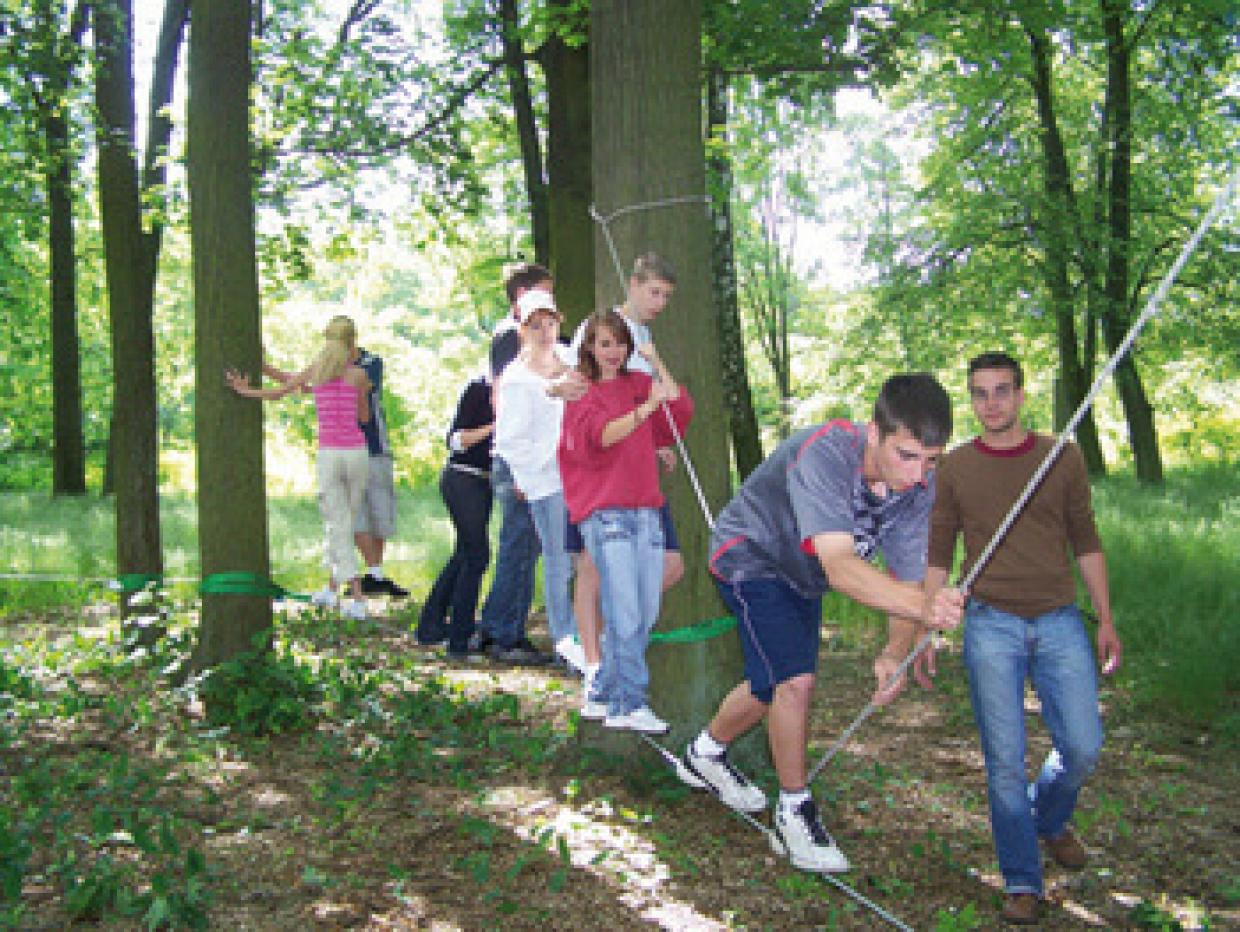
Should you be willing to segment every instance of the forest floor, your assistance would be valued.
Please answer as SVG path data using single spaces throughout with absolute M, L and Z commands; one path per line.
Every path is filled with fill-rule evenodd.
M 308 928 L 431 929 L 877 929 L 889 926 L 832 884 L 789 867 L 758 832 L 709 797 L 681 785 L 653 751 L 636 737 L 622 766 L 582 750 L 575 736 L 578 681 L 552 669 L 450 661 L 406 634 L 407 616 L 349 626 L 308 614 L 284 621 L 284 636 L 315 667 L 325 698 L 312 727 L 267 738 L 239 738 L 206 722 L 192 692 L 168 689 L 157 663 L 117 659 L 114 616 L 83 629 L 81 614 L 9 616 L 0 625 L 5 645 L 39 645 L 42 667 L 31 673 L 42 695 L 79 696 L 71 714 L 31 718 L 0 741 L 0 789 L 24 822 L 0 828 L 0 853 L 23 856 L 7 921 L 20 929 L 64 928 L 76 915 L 104 928 L 137 928 L 157 917 L 225 929 L 300 930 Z M 1076 824 L 1091 857 L 1086 870 L 1070 875 L 1047 863 L 1048 899 L 1040 929 L 1240 927 L 1240 756 L 1234 743 L 1171 721 L 1154 720 L 1111 686 L 1103 695 L 1108 732 L 1102 765 L 1081 799 Z M 988 829 L 982 762 L 958 653 L 941 651 L 936 691 L 913 690 L 869 721 L 824 772 L 815 787 L 824 821 L 853 864 L 841 880 L 912 929 L 997 929 L 1001 889 Z M 811 729 L 811 761 L 816 761 L 869 700 L 871 651 L 826 636 Z M 6 656 L 10 668 L 31 671 L 29 646 Z M 1031 754 L 1046 753 L 1044 732 L 1032 726 Z M 754 774 L 769 791 L 774 783 L 769 769 Z

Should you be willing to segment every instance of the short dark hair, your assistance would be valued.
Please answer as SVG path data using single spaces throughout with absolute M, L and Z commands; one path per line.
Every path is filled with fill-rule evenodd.
M 970 381 L 974 373 L 983 369 L 1006 369 L 1011 371 L 1013 375 L 1015 388 L 1023 388 L 1023 371 L 1018 361 L 1009 354 L 999 351 L 981 353 L 971 359 L 968 366 L 968 374 Z
M 677 282 L 676 272 L 670 262 L 658 253 L 648 252 L 638 256 L 634 262 L 631 277 L 637 281 L 643 283 L 655 278 L 674 286 Z
M 515 304 L 520 294 L 545 282 L 549 282 L 553 280 L 551 273 L 543 266 L 536 263 L 519 263 L 505 269 L 504 287 L 509 304 Z
M 627 346 L 626 366 L 634 351 L 633 337 L 628 325 L 620 314 L 610 308 L 592 313 L 586 320 L 585 327 L 578 351 L 578 370 L 592 383 L 599 381 L 601 370 L 594 352 L 595 342 L 599 329 L 606 327 L 618 340 Z
M 913 373 L 892 376 L 883 384 L 874 406 L 873 420 L 878 429 L 881 440 L 903 427 L 921 444 L 928 447 L 945 447 L 952 431 L 952 410 L 950 400 L 943 386 L 929 373 Z

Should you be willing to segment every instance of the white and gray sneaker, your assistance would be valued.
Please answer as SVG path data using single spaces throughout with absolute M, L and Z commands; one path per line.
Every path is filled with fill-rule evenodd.
M 682 759 L 686 771 L 700 780 L 699 788 L 706 788 L 724 804 L 736 810 L 752 813 L 764 810 L 767 804 L 766 795 L 727 760 L 726 750 L 718 755 L 701 754 L 696 749 L 696 740 L 690 740 Z
M 608 717 L 608 708 L 606 702 L 591 700 L 588 695 L 583 700 L 580 710 L 580 718 L 589 721 L 602 721 Z
M 777 854 L 786 854 L 793 866 L 806 871 L 829 873 L 847 872 L 850 863 L 820 822 L 813 798 L 807 798 L 793 810 L 777 804 L 771 843 Z
M 656 715 L 648 706 L 644 705 L 636 709 L 621 715 L 607 714 L 602 725 L 607 728 L 628 730 L 651 734 L 661 734 L 667 732 L 670 726 Z
M 584 649 L 574 636 L 566 635 L 558 640 L 554 646 L 555 653 L 565 661 L 573 671 L 583 674 L 587 666 Z

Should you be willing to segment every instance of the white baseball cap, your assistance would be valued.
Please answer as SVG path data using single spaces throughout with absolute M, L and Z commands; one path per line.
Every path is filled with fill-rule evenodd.
M 520 323 L 525 324 L 533 314 L 539 311 L 548 311 L 559 315 L 553 296 L 548 292 L 540 288 L 533 288 L 524 292 L 517 301 L 517 316 Z

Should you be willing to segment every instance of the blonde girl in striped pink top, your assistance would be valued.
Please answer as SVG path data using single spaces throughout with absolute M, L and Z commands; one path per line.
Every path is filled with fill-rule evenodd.
M 369 471 L 369 452 L 359 424 L 369 420 L 368 394 L 371 381 L 353 361 L 357 358 L 355 325 L 348 316 L 335 316 L 324 332 L 324 346 L 306 369 L 286 376 L 278 387 L 262 388 L 250 387 L 248 376 L 229 369 L 225 381 L 241 396 L 273 401 L 297 390 L 311 390 L 315 399 L 318 433 L 317 472 L 320 510 L 325 523 L 326 543 L 324 562 L 330 573 L 328 588 L 314 595 L 315 604 L 335 605 L 338 588 L 347 580 L 353 598 L 341 608 L 346 617 L 360 619 L 366 617 L 366 604 L 362 596 L 352 533 L 354 516 L 363 502 Z

